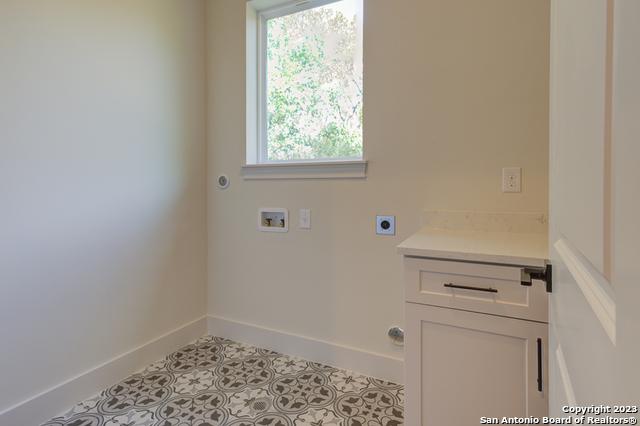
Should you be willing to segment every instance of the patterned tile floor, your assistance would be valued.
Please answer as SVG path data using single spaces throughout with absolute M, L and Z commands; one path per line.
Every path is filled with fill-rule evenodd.
M 312 426 L 394 426 L 403 424 L 404 390 L 402 386 L 323 365 L 215 337 L 207 336 L 175 352 L 95 396 L 78 404 L 63 416 L 52 419 L 42 426 L 252 426 L 256 425 L 277 426 L 307 425 Z

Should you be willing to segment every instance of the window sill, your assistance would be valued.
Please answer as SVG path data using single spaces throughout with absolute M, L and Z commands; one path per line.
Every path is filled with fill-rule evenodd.
M 337 161 L 282 163 L 252 164 L 242 166 L 242 173 L 245 180 L 301 179 L 361 179 L 366 178 L 367 161 L 363 160 L 357 160 L 353 161 Z

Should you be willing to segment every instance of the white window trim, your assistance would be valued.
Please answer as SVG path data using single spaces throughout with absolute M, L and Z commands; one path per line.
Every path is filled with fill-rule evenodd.
M 360 179 L 366 177 L 367 166 L 368 162 L 364 160 L 342 161 L 315 161 L 282 162 L 278 163 L 246 164 L 242 167 L 242 172 L 244 179 L 249 180 L 272 179 Z
M 267 159 L 267 104 L 266 93 L 267 33 L 267 20 L 336 2 L 341 0 L 265 1 L 270 7 L 257 10 L 254 5 L 260 2 L 257 0 L 247 2 L 247 135 L 242 172 L 245 179 L 305 179 L 366 178 L 367 161 L 365 159 L 364 144 L 362 157 L 342 158 L 331 158 L 308 160 L 284 160 L 276 161 Z

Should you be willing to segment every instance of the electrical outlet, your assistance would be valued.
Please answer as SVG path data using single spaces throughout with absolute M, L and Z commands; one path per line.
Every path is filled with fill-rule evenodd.
M 502 192 L 507 193 L 521 193 L 521 168 L 517 167 L 507 167 L 502 169 Z
M 311 229 L 311 210 L 309 209 L 300 209 L 299 212 L 299 228 L 302 229 Z
M 382 216 L 378 215 L 380 216 L 376 216 L 376 234 L 381 235 L 395 235 L 395 216 Z

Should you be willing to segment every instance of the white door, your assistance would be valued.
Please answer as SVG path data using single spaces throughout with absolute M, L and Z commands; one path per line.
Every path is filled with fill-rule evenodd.
M 550 250 L 554 271 L 554 286 L 550 301 L 550 414 L 561 415 L 563 405 L 640 403 L 640 0 L 552 0 L 551 16 L 550 143 Z

